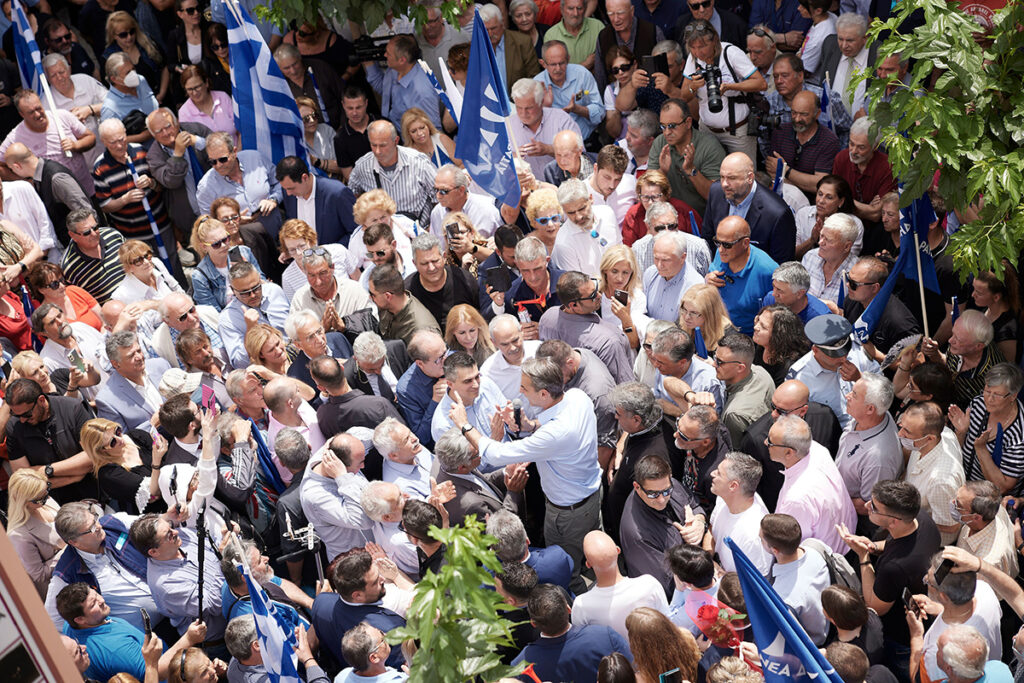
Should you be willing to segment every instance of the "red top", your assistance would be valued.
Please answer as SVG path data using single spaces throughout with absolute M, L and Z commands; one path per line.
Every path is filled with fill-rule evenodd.
M 104 330 L 102 320 L 91 310 L 99 304 L 96 299 L 83 288 L 73 285 L 67 285 L 65 291 L 72 304 L 75 318 L 66 317 L 67 322 L 82 322 L 101 332 Z M 33 300 L 33 306 L 38 307 L 43 302 Z
M 641 202 L 637 202 L 628 211 L 621 226 L 622 240 L 625 245 L 630 246 L 636 241 L 648 233 L 648 227 L 645 221 L 646 210 Z M 669 198 L 669 203 L 677 210 L 679 230 L 690 231 L 689 213 L 693 211 L 698 228 L 702 226 L 701 215 L 684 202 L 675 198 Z
M 890 192 L 896 191 L 897 184 L 886 154 L 876 150 L 863 173 L 859 170 L 858 166 L 851 161 L 848 148 L 844 148 L 839 152 L 834 161 L 832 173 L 841 177 L 847 181 L 852 189 L 854 200 L 869 205 L 876 195 L 880 198 Z
M 552 26 L 562 20 L 561 11 L 560 0 L 535 0 L 538 7 L 538 13 L 535 19 L 535 23 Z
M 12 318 L 0 314 L 0 336 L 8 338 L 19 351 L 32 349 L 30 323 L 29 318 L 25 314 L 23 304 L 19 295 L 12 291 L 8 291 L 2 298 L 15 310 Z

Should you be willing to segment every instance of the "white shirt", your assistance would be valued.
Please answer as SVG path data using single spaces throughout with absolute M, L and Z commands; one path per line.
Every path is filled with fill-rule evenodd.
M 613 210 L 617 225 L 621 225 L 631 207 L 637 202 L 636 189 L 636 177 L 631 174 L 624 174 L 620 182 L 607 198 L 603 197 L 592 185 L 596 177 L 596 168 L 595 173 L 586 183 L 592 199 L 595 206 L 607 206 Z
M 483 238 L 490 238 L 496 229 L 503 223 L 500 213 L 493 203 L 491 198 L 472 193 L 467 193 L 466 201 L 461 211 L 467 215 L 476 231 Z M 452 213 L 438 202 L 432 210 L 430 217 L 430 232 L 440 240 L 443 249 L 447 249 L 447 234 L 444 228 L 445 219 Z
M 614 585 L 603 587 L 594 586 L 588 591 L 578 596 L 572 606 L 571 618 L 573 626 L 583 626 L 591 624 L 609 626 L 625 639 L 629 639 L 625 625 L 626 617 L 637 607 L 650 607 L 668 616 L 669 608 L 664 589 L 658 580 L 652 576 L 645 574 L 634 578 L 623 577 Z
M 145 400 L 147 409 L 155 413 L 163 405 L 164 401 L 157 388 L 149 378 L 144 373 L 142 379 L 142 384 L 137 384 L 131 380 L 125 378 L 139 393 Z
M 825 20 L 811 26 L 806 35 L 804 43 L 798 54 L 803 61 L 805 72 L 814 73 L 818 66 L 824 41 L 830 35 L 836 34 L 835 26 L 837 17 L 830 12 Z
M 774 558 L 765 548 L 761 542 L 759 534 L 761 519 L 769 513 L 759 494 L 755 494 L 753 502 L 746 510 L 737 514 L 732 514 L 722 498 L 718 498 L 710 518 L 710 524 L 720 562 L 726 572 L 736 571 L 732 550 L 725 544 L 724 539 L 730 537 L 763 575 L 767 578 Z
M 821 592 L 830 585 L 828 568 L 822 555 L 815 550 L 805 549 L 802 557 L 794 562 L 773 565 L 771 572 L 774 577 L 773 587 L 785 603 L 791 609 L 816 646 L 823 645 L 829 626 L 821 605 Z
M 44 204 L 31 184 L 23 180 L 2 182 L 3 203 L 0 213 L 0 219 L 9 220 L 37 243 L 44 253 L 54 248 L 62 249 L 62 245 L 58 241 Z
M 401 256 L 404 263 L 412 264 L 411 240 L 417 233 L 413 222 L 404 216 L 396 214 L 391 220 L 397 250 Z M 348 272 L 358 269 L 366 269 L 373 265 L 368 255 L 367 248 L 363 241 L 364 227 L 358 226 L 349 239 L 348 249 L 350 258 Z
M 584 230 L 571 221 L 566 221 L 558 231 L 551 255 L 552 263 L 562 271 L 578 271 L 596 278 L 600 272 L 600 261 L 606 248 L 621 243 L 621 235 L 613 210 L 607 206 L 594 205 L 592 209 L 594 216 L 592 229 Z M 592 230 L 597 230 L 597 236 L 592 236 Z
M 496 383 L 507 399 L 512 400 L 516 398 L 522 398 L 520 391 L 522 374 L 520 365 L 510 365 L 499 351 L 487 358 L 480 367 L 481 376 L 487 377 Z M 523 341 L 524 349 L 523 361 L 533 357 L 542 342 L 538 340 Z
M 70 78 L 74 89 L 73 97 L 69 98 L 64 96 L 55 88 L 51 88 L 55 107 L 69 111 L 75 107 L 102 104 L 108 92 L 107 88 L 89 74 L 71 74 Z M 97 144 L 91 149 L 82 153 L 90 170 L 96 159 L 106 150 L 99 140 L 98 129 L 99 117 L 91 114 L 83 122 L 87 129 L 97 136 Z
M 315 229 L 316 225 L 315 199 L 316 197 L 316 179 L 314 175 L 313 180 L 312 188 L 308 198 L 304 199 L 300 196 L 295 196 L 296 202 L 296 217 L 309 225 Z
M 78 349 L 83 359 L 91 364 L 99 373 L 101 380 L 99 384 L 91 387 L 81 387 L 80 391 L 83 397 L 90 400 L 94 400 L 99 387 L 105 383 L 112 370 L 106 357 L 103 335 L 87 324 L 79 322 L 70 322 L 73 334 L 78 343 Z M 64 368 L 68 369 L 72 367 L 67 355 L 68 350 L 50 340 L 46 340 L 39 354 L 49 371 Z
M 381 546 L 387 557 L 394 561 L 398 566 L 400 570 L 415 577 L 419 574 L 419 562 L 416 547 L 412 544 L 404 530 L 399 527 L 400 522 L 374 522 L 372 531 L 374 542 Z M 386 592 L 390 593 L 393 587 L 389 586 Z
M 757 70 L 741 47 L 722 41 L 717 65 L 721 72 L 722 83 L 732 83 L 741 82 L 754 74 Z M 723 106 L 720 112 L 711 112 L 708 107 L 707 86 L 697 89 L 696 94 L 699 100 L 700 122 L 716 128 L 727 128 L 730 124 L 728 99 L 741 97 L 745 94 L 737 91 L 722 92 Z M 733 107 L 736 122 L 744 120 L 749 115 L 749 107 L 737 100 Z M 692 74 L 706 65 L 699 65 L 692 54 L 687 59 L 684 68 L 684 74 Z M 740 80 L 733 77 L 733 69 Z M 728 50 L 728 64 L 725 58 Z
M 868 49 L 866 44 L 857 55 L 851 58 L 842 55 L 836 69 L 835 81 L 831 86 L 841 94 L 843 105 L 851 115 L 863 108 L 866 82 L 861 82 L 857 87 L 852 97 L 847 91 L 849 84 L 854 76 L 868 67 Z
M 340 279 L 346 279 L 355 268 L 352 265 L 353 257 L 350 251 L 340 244 L 332 243 L 333 244 L 319 245 L 327 250 L 330 255 L 336 276 Z M 292 301 L 297 291 L 308 284 L 308 279 L 295 260 L 292 260 L 282 275 L 281 284 L 288 302 Z
M 167 295 L 173 292 L 185 293 L 181 286 L 169 273 L 161 260 L 155 255 L 152 262 L 155 276 L 155 287 L 141 281 L 134 274 L 126 274 L 125 277 L 115 290 L 111 297 L 126 304 L 142 301 L 163 299 Z
M 1002 655 L 1002 644 L 1000 628 L 1001 610 L 998 599 L 993 590 L 986 582 L 978 580 L 976 586 L 974 600 L 975 604 L 973 613 L 963 624 L 976 628 L 989 644 L 989 659 L 999 661 Z M 939 615 L 924 635 L 924 665 L 931 681 L 945 680 L 946 676 L 937 666 L 936 658 L 938 647 L 937 642 L 940 636 L 950 625 Z
M 817 219 L 817 209 L 816 205 L 810 204 L 804 208 L 800 209 L 795 213 L 796 231 L 796 244 L 800 244 L 808 240 L 812 234 L 813 228 Z M 858 230 L 857 235 L 850 253 L 855 256 L 860 255 L 862 247 L 864 232 L 864 227 L 860 218 L 852 214 L 841 214 L 850 217 L 856 225 Z M 838 212 L 834 215 L 840 215 Z
M 950 506 L 956 495 L 957 490 L 966 482 L 962 462 L 962 452 L 959 442 L 951 429 L 944 427 L 939 445 L 923 456 L 919 451 L 912 451 L 907 464 L 906 473 L 906 481 L 914 485 L 921 494 L 921 510 L 929 513 L 936 525 L 949 526 L 957 523 L 952 517 Z M 955 533 L 952 539 L 944 539 L 951 543 L 955 540 Z
M 372 306 L 368 291 L 347 276 L 340 277 L 335 273 L 336 290 L 334 296 L 331 300 L 338 315 L 342 317 Z M 311 285 L 307 284 L 296 292 L 290 303 L 290 312 L 295 312 L 301 310 L 309 310 L 321 318 L 326 310 L 327 302 L 320 299 L 313 293 Z

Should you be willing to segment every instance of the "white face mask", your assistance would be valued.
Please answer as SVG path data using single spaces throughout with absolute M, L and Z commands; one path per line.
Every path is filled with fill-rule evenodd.
M 130 88 L 134 88 L 139 86 L 140 82 L 140 78 L 138 74 L 135 70 L 130 70 L 124 77 L 123 81 L 125 86 Z

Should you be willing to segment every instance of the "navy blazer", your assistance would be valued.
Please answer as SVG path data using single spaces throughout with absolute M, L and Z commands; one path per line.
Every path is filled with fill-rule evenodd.
M 763 185 L 758 184 L 757 188 L 746 215 L 751 231 L 751 243 L 768 253 L 777 264 L 795 260 L 796 225 L 792 211 L 782 198 Z M 702 235 L 709 243 L 713 255 L 716 251 L 713 241 L 718 223 L 729 215 L 729 206 L 719 181 L 715 181 L 710 188 L 702 226 Z
M 351 346 L 344 334 L 337 332 L 328 332 L 326 336 L 329 354 L 343 363 L 352 356 L 353 351 Z M 305 353 L 300 351 L 290 365 L 287 372 L 287 376 L 297 379 L 315 388 L 315 384 L 308 369 L 310 359 Z M 313 407 L 316 407 L 320 402 L 318 395 L 314 400 Z
M 325 177 L 317 177 L 315 191 L 315 228 L 319 244 L 329 244 L 338 243 L 347 247 L 351 235 L 357 227 L 353 215 L 353 209 L 356 198 L 353 192 L 341 181 Z M 283 207 L 287 219 L 297 218 L 297 198 L 284 192 Z
M 121 425 L 124 430 L 134 429 L 145 423 L 149 423 L 153 413 L 145 407 L 145 400 L 134 385 L 117 372 L 113 372 L 97 394 L 96 399 L 98 417 L 108 419 Z M 146 373 L 149 380 L 158 382 L 160 377 L 171 368 L 163 358 L 146 359 Z
M 569 587 L 572 575 L 573 561 L 566 551 L 556 544 L 542 548 L 529 546 L 529 556 L 523 564 L 532 568 L 536 571 L 539 583 L 550 583 L 561 586 L 572 595 Z

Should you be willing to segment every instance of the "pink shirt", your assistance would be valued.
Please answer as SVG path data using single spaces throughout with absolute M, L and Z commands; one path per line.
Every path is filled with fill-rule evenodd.
M 800 524 L 804 539 L 812 537 L 820 540 L 837 552 L 845 554 L 849 549 L 839 536 L 836 525 L 842 523 L 853 532 L 857 523 L 857 515 L 843 480 L 835 463 L 825 448 L 813 441 L 809 454 L 798 463 L 784 471 L 784 482 L 780 490 L 775 513 L 792 515 Z
M 211 117 L 198 109 L 191 99 L 187 100 L 179 110 L 179 121 L 184 122 L 192 122 L 204 125 L 216 132 L 225 132 L 233 135 L 237 135 L 234 120 L 231 96 L 222 91 L 210 91 L 214 103 Z
M 48 112 L 49 122 L 46 132 L 38 133 L 33 131 L 22 121 L 10 132 L 0 145 L 0 158 L 5 156 L 7 148 L 15 142 L 22 142 L 38 157 L 56 161 L 66 167 L 81 184 L 87 196 L 91 196 L 95 193 L 93 180 L 91 172 L 82 153 L 74 152 L 71 158 L 67 158 L 61 148 L 59 135 L 55 124 L 54 113 L 60 120 L 61 132 L 65 135 L 78 139 L 90 132 L 86 126 L 75 116 L 68 111 L 59 110 L 55 112 Z

